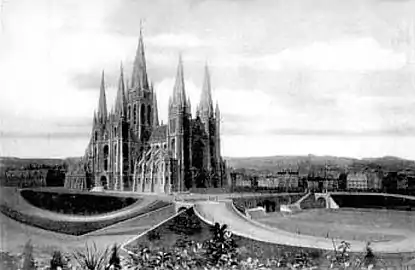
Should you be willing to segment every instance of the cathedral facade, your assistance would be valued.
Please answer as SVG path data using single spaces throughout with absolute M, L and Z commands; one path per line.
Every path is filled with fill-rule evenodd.
M 69 167 L 65 181 L 65 187 L 80 189 L 104 189 L 124 191 L 167 193 L 188 191 L 194 188 L 216 188 L 225 186 L 225 163 L 221 156 L 220 139 L 220 112 L 218 104 L 214 108 L 212 98 L 209 70 L 205 66 L 205 71 L 201 97 L 196 109 L 196 116 L 192 117 L 190 100 L 185 89 L 183 64 L 180 56 L 177 71 L 173 94 L 169 99 L 168 120 L 166 124 L 159 123 L 156 94 L 147 74 L 143 38 L 141 32 L 130 82 L 125 80 L 122 66 L 121 66 L 114 109 L 108 111 L 106 101 L 106 94 L 104 72 L 102 74 L 98 108 L 94 113 L 93 120 L 92 134 L 84 155 L 79 162 Z

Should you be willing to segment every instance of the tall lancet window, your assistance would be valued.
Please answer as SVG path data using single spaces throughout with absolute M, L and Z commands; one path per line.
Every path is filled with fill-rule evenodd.
M 147 110 L 147 121 L 148 125 L 151 125 L 151 107 L 152 106 L 148 105 Z
M 133 120 L 134 118 L 133 122 L 135 126 L 137 123 L 137 107 L 135 103 L 134 105 L 133 114 Z
M 130 120 L 131 118 L 131 107 L 129 104 L 127 111 L 127 119 Z
M 114 163 L 116 167 L 117 165 L 117 155 L 118 157 L 117 148 L 117 144 L 114 144 L 114 153 L 113 155 L 114 159 Z
M 109 149 L 108 145 L 105 145 L 103 149 L 104 159 L 104 171 L 107 171 L 108 169 L 108 159 Z
M 145 106 L 146 105 L 142 104 L 140 110 L 140 125 L 144 125 L 145 123 Z

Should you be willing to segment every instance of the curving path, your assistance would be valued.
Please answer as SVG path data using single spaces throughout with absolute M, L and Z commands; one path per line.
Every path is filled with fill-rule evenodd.
M 138 201 L 124 208 L 112 212 L 101 214 L 87 216 L 81 215 L 71 215 L 58 213 L 39 208 L 29 203 L 23 198 L 18 190 L 10 188 L 1 188 L 0 201 L 0 205 L 5 205 L 27 216 L 34 216 L 54 221 L 83 222 L 91 222 L 108 221 L 128 216 L 134 216 L 134 214 L 139 213 L 144 209 L 158 202 L 155 198 L 143 196 L 138 199 Z
M 312 248 L 317 248 L 327 250 L 333 250 L 333 244 L 331 239 L 324 238 L 305 235 L 299 235 L 262 224 L 248 218 L 235 209 L 231 200 L 226 201 L 212 202 L 200 202 L 196 204 L 195 209 L 196 214 L 204 221 L 210 224 L 217 222 L 223 224 L 227 224 L 230 231 L 235 234 L 241 236 L 264 242 L 294 246 L 300 246 Z M 382 242 L 376 242 L 370 244 L 374 252 L 383 253 L 390 253 L 415 252 L 415 233 L 408 235 L 406 239 L 398 241 Z M 348 241 L 351 245 L 351 252 L 360 252 L 365 251 L 366 243 L 362 241 Z M 336 241 L 337 246 L 340 241 Z

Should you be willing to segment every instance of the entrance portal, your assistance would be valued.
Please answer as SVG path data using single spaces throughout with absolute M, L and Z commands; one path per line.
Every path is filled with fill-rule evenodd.
M 101 176 L 101 184 L 104 190 L 108 189 L 108 184 L 106 176 Z

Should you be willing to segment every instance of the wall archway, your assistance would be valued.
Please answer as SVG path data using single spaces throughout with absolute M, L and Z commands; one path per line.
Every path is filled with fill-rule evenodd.
M 101 176 L 100 180 L 101 182 L 101 184 L 104 190 L 107 190 L 108 188 L 108 184 L 107 177 L 105 176 Z
M 317 202 L 317 207 L 320 208 L 326 208 L 327 202 L 325 198 L 321 197 L 320 197 L 316 200 Z

